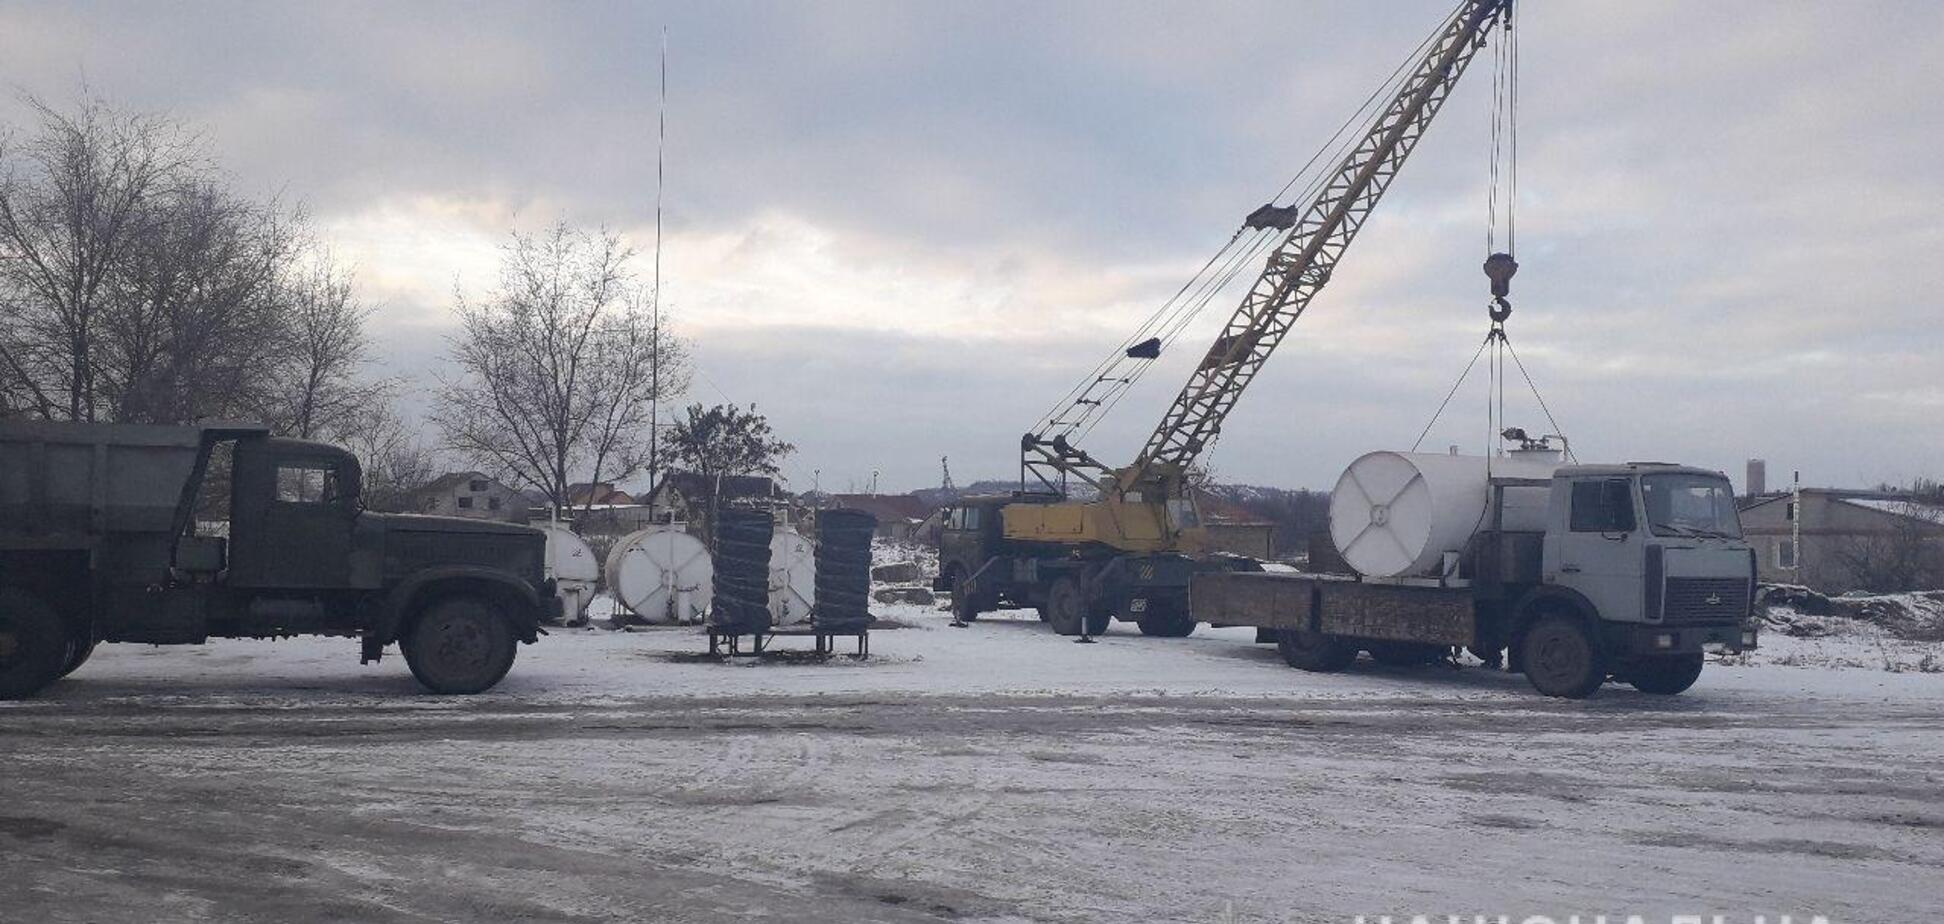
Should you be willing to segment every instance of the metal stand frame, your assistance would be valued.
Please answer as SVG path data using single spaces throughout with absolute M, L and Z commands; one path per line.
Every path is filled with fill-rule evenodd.
M 813 639 L 813 653 L 822 656 L 835 656 L 836 638 L 847 637 L 855 639 L 856 652 L 852 657 L 857 660 L 866 660 L 870 657 L 869 628 L 850 630 L 826 630 L 812 626 L 803 628 L 770 629 L 753 633 L 732 633 L 709 628 L 709 655 L 720 657 L 760 657 L 765 654 L 770 642 L 779 637 L 801 638 L 808 637 Z M 750 641 L 747 651 L 741 641 L 747 637 Z

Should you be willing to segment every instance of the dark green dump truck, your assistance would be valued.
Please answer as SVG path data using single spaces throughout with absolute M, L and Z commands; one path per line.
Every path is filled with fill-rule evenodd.
M 543 573 L 545 534 L 529 527 L 476 520 L 374 513 L 360 503 L 360 466 L 353 455 L 328 444 L 272 437 L 263 426 L 219 424 L 192 427 L 0 421 L 0 698 L 28 697 L 79 667 L 98 643 L 199 644 L 212 637 L 269 639 L 313 634 L 358 638 L 367 664 L 396 642 L 419 683 L 437 693 L 476 693 L 493 687 L 510 669 L 519 643 L 536 641 L 539 622 L 554 615 L 560 605 Z M 199 520 L 197 510 L 225 506 L 228 520 Z

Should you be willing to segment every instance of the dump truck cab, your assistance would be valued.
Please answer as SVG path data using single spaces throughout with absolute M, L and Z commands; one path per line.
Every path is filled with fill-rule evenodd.
M 233 454 L 228 582 L 239 588 L 372 589 L 378 587 L 382 534 L 378 519 L 361 517 L 361 468 L 354 455 L 331 445 L 294 439 L 254 438 L 237 441 Z
M 275 638 L 312 634 L 358 637 L 364 662 L 376 661 L 396 642 L 418 680 L 436 692 L 477 692 L 491 687 L 510 669 L 518 643 L 536 641 L 539 622 L 557 613 L 559 602 L 543 575 L 545 534 L 527 526 L 467 519 L 376 513 L 362 508 L 362 471 L 354 455 L 329 444 L 270 436 L 266 428 L 248 423 L 179 427 L 108 424 L 0 422 L 0 696 L 28 695 L 76 668 L 100 641 L 194 645 L 212 637 Z

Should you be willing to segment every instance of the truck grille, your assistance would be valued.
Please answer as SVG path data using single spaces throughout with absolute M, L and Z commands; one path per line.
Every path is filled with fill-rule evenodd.
M 1749 609 L 1749 583 L 1743 578 L 1671 578 L 1666 581 L 1665 601 L 1662 616 L 1663 622 L 1669 625 L 1731 622 L 1740 621 Z

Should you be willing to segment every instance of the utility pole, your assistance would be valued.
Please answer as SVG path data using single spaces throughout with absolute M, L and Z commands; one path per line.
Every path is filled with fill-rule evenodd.
M 1803 583 L 1801 575 L 1804 556 L 1804 550 L 1802 546 L 1802 521 L 1804 513 L 1799 469 L 1792 472 L 1792 493 L 1791 506 L 1793 513 L 1791 520 L 1792 535 L 1791 542 L 1793 553 L 1791 570 L 1795 572 L 1797 584 Z
M 658 131 L 653 270 L 651 290 L 651 407 L 649 469 L 649 495 L 651 505 L 658 486 L 661 463 L 659 455 L 659 411 L 660 385 L 659 369 L 662 356 L 660 352 L 660 277 L 667 85 L 667 30 L 664 26 L 661 37 L 660 74 L 658 105 Z

